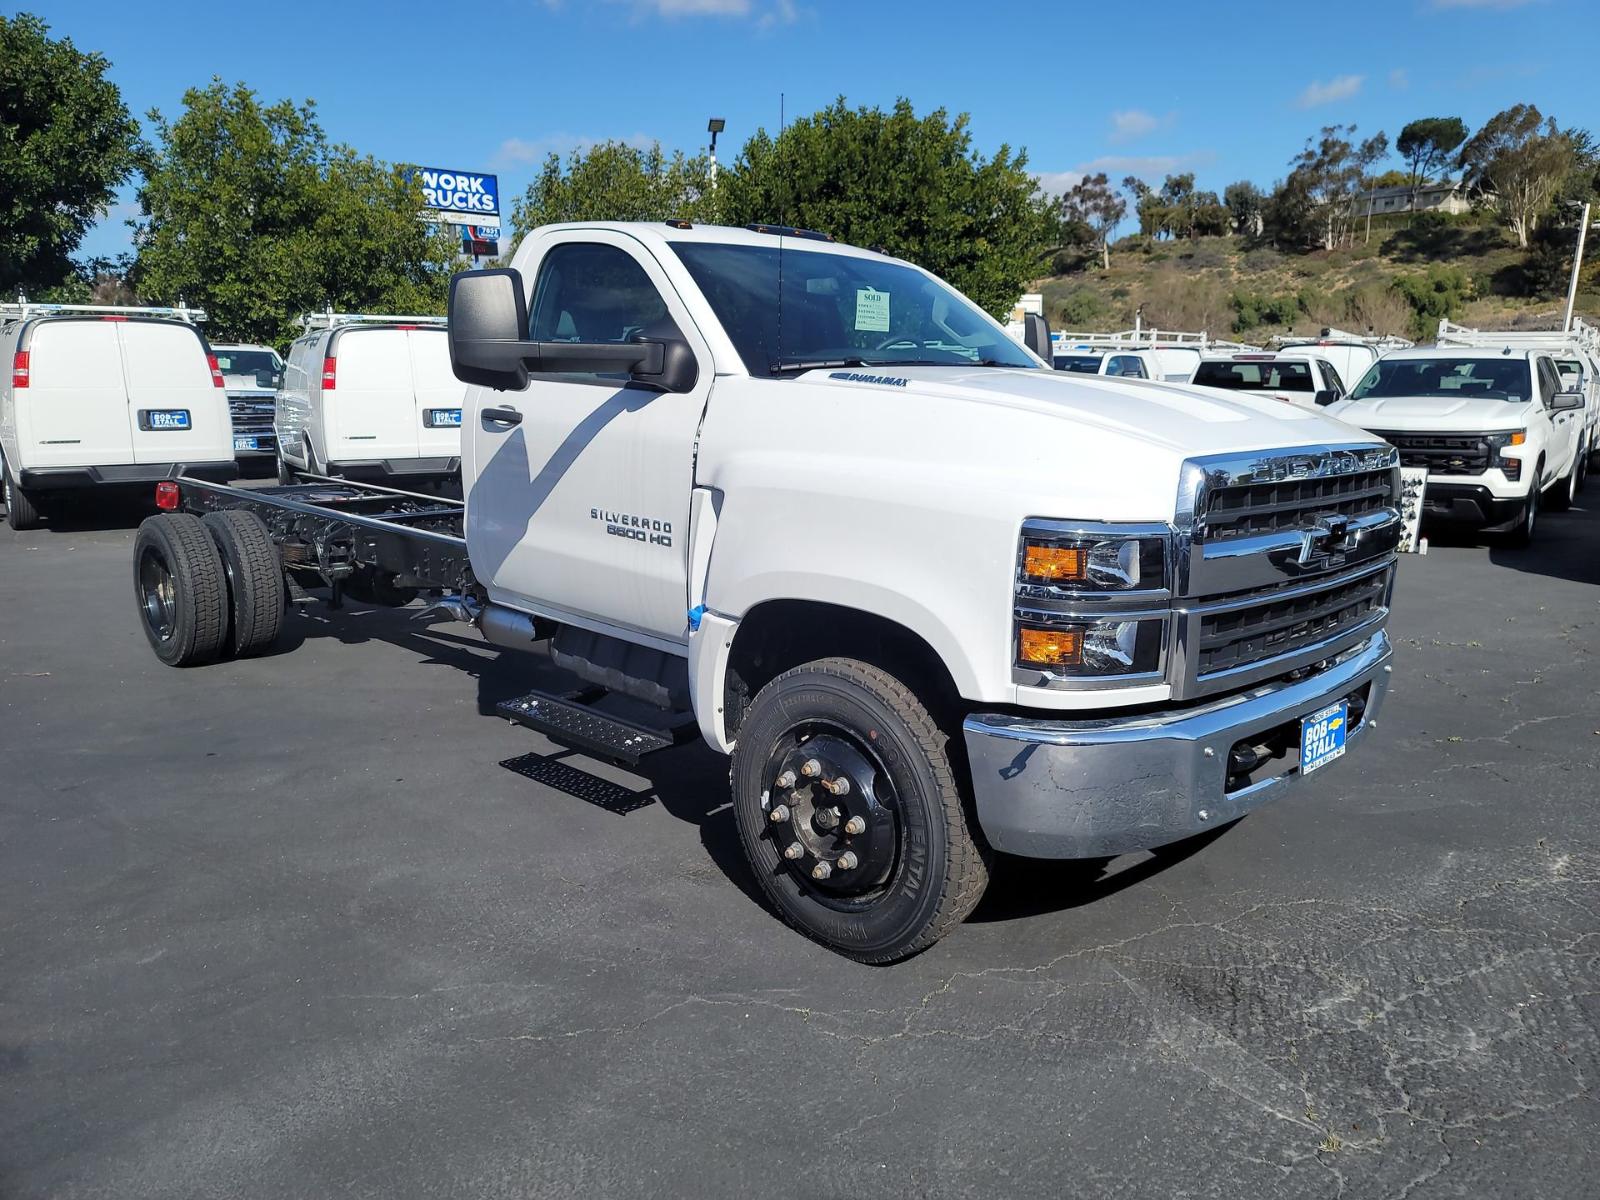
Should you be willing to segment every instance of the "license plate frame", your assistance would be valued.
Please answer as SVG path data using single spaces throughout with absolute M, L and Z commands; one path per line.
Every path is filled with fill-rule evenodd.
M 184 432 L 193 429 L 190 409 L 151 409 L 138 411 L 138 420 L 140 431 L 153 432 Z
M 1349 727 L 1349 702 L 1341 700 L 1302 718 L 1300 728 L 1300 774 L 1307 775 L 1343 757 L 1346 752 Z
M 435 429 L 446 428 L 459 429 L 462 424 L 462 408 L 439 408 L 425 410 L 424 421 L 426 427 Z

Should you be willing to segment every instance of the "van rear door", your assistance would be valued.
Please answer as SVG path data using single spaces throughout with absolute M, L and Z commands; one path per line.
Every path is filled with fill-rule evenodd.
M 454 375 L 449 358 L 447 335 L 443 329 L 419 329 L 406 333 L 412 366 L 416 420 L 419 438 L 419 457 L 460 456 L 462 406 L 465 387 Z
M 32 328 L 28 341 L 30 376 L 27 389 L 17 389 L 17 434 L 24 467 L 112 465 L 134 461 L 116 323 L 95 319 L 68 319 L 43 320 Z
M 419 423 L 413 383 L 413 370 L 407 330 L 393 328 L 353 328 L 337 331 L 332 343 L 336 367 L 334 390 L 321 395 L 328 462 L 381 459 L 406 459 L 419 457 Z
M 132 320 L 113 324 L 120 340 L 127 392 L 125 421 L 131 437 L 134 463 L 215 462 L 233 459 L 231 424 L 224 390 L 214 384 L 203 343 L 192 327 L 172 321 Z

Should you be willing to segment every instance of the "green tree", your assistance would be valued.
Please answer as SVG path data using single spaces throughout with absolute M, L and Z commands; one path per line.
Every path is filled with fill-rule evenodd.
M 1416 197 L 1420 188 L 1430 182 L 1435 172 L 1445 167 L 1467 138 L 1468 129 L 1459 117 L 1433 117 L 1414 120 L 1404 126 L 1396 140 L 1395 149 L 1406 162 L 1408 170 L 1407 181 L 1412 190 L 1412 209 L 1416 208 Z
M 1332 249 L 1352 240 L 1361 194 L 1368 189 L 1366 181 L 1372 166 L 1387 156 L 1389 149 L 1388 137 L 1381 132 L 1359 143 L 1355 142 L 1356 126 L 1331 125 L 1323 128 L 1317 137 L 1308 140 L 1305 149 L 1291 161 L 1292 177 L 1297 177 L 1320 218 L 1323 248 Z
M 1229 184 L 1224 190 L 1223 203 L 1228 211 L 1231 225 L 1236 232 L 1245 237 L 1255 237 L 1261 234 L 1263 226 L 1263 216 L 1266 199 L 1256 185 L 1249 181 L 1243 180 Z
M 1039 194 L 1024 153 L 1003 145 L 990 157 L 973 150 L 967 115 L 950 118 L 942 108 L 919 118 L 908 100 L 898 100 L 892 110 L 850 108 L 842 97 L 814 115 L 796 120 L 775 138 L 762 129 L 747 142 L 733 168 L 720 177 L 718 192 L 723 218 L 732 223 L 763 222 L 820 230 L 857 245 L 878 245 L 945 278 L 989 312 L 1003 315 L 1042 268 L 1060 227 L 1053 200 Z
M 1496 210 L 1523 249 L 1575 165 L 1574 146 L 1552 118 L 1545 119 L 1536 106 L 1517 104 L 1491 118 L 1461 149 L 1459 160 L 1465 180 L 1480 205 Z
M 709 182 L 709 159 L 705 156 L 686 157 L 680 150 L 668 158 L 657 143 L 645 150 L 622 142 L 610 141 L 572 152 L 564 164 L 557 154 L 548 155 L 538 176 L 514 205 L 511 225 L 516 238 L 546 223 L 588 220 L 662 220 L 678 217 L 701 222 L 717 220 L 716 195 Z
M 18 288 L 36 292 L 65 283 L 75 274 L 71 258 L 89 227 L 105 212 L 117 186 L 129 178 L 137 162 L 138 130 L 115 85 L 103 77 L 109 65 L 101 54 L 80 52 L 69 39 L 49 39 L 47 24 L 25 12 L 10 18 L 0 15 L 0 294 L 8 295 Z
M 283 344 L 297 334 L 296 315 L 326 306 L 349 311 L 441 313 L 459 245 L 451 234 L 430 232 L 423 220 L 421 187 L 404 170 L 327 141 L 311 102 L 262 105 L 251 89 L 216 81 L 184 94 L 184 113 L 171 124 L 152 110 L 156 139 L 138 195 L 143 217 L 132 281 L 142 297 L 171 301 L 180 297 L 207 309 L 213 335 Z
M 1110 184 L 1106 174 L 1103 172 L 1080 179 L 1060 200 L 1060 210 L 1064 223 L 1082 223 L 1090 231 L 1093 245 L 1100 252 L 1103 269 L 1109 269 L 1109 247 L 1110 235 L 1126 213 L 1126 201 Z

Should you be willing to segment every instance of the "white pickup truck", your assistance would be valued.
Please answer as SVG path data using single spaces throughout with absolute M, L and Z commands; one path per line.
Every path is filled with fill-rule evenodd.
M 164 484 L 135 546 L 135 580 L 148 638 L 163 661 L 179 665 L 258 650 L 277 636 L 288 572 L 295 582 L 400 602 L 421 587 L 495 645 L 546 654 L 582 682 L 570 693 L 529 693 L 499 711 L 570 745 L 627 762 L 693 734 L 731 758 L 733 813 L 752 872 L 782 917 L 815 939 L 862 962 L 892 962 L 925 948 L 961 921 L 983 895 L 994 851 L 1045 858 L 1108 856 L 1177 841 L 1228 824 L 1355 747 L 1375 723 L 1391 670 L 1387 623 L 1400 521 L 1395 451 L 1316 411 L 1147 381 L 1083 379 L 1047 367 L 1048 330 L 1033 316 L 1029 349 L 942 281 L 911 264 L 795 229 L 698 227 L 673 223 L 551 225 L 527 235 L 508 270 L 464 272 L 452 282 L 449 333 L 454 372 L 466 383 L 461 503 L 341 480 L 251 491 L 187 480 Z
M 1587 451 L 1585 397 L 1565 388 L 1554 351 L 1434 346 L 1397 351 L 1377 361 L 1347 398 L 1329 407 L 1330 415 L 1377 434 L 1398 448 L 1403 466 L 1427 470 L 1422 517 L 1435 522 L 1453 522 L 1505 534 L 1518 546 L 1532 542 L 1543 506 L 1563 511 L 1572 505 L 1584 480 Z

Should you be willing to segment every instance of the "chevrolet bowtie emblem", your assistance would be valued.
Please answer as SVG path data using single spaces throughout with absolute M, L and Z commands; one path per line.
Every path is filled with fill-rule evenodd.
M 1318 517 L 1313 527 L 1304 531 L 1298 560 L 1299 566 L 1306 567 L 1329 555 L 1344 553 L 1352 549 L 1359 540 L 1359 532 L 1352 534 L 1349 528 L 1349 518 L 1341 514 L 1325 514 Z

